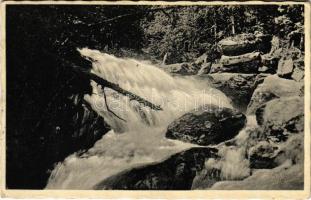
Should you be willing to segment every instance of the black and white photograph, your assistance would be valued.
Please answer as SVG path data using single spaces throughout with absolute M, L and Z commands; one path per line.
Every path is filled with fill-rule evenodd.
M 225 3 L 219 4 L 179 2 L 170 3 L 110 2 L 77 4 L 69 1 L 60 4 L 52 2 L 38 3 L 8 3 L 4 5 L 5 39 L 5 100 L 1 97 L 5 109 L 4 142 L 4 190 L 46 190 L 53 196 L 53 190 L 113 190 L 124 191 L 143 190 L 176 191 L 186 190 L 199 191 L 235 191 L 274 190 L 309 191 L 309 171 L 310 165 L 306 165 L 306 149 L 310 147 L 310 141 L 305 142 L 305 136 L 310 134 L 306 121 L 305 96 L 310 89 L 306 80 L 311 75 L 305 58 L 311 55 L 306 35 L 306 9 L 310 6 L 302 2 L 280 3 Z

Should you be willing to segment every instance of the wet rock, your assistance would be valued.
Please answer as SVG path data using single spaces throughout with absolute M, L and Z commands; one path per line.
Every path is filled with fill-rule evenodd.
M 218 182 L 212 186 L 211 190 L 303 190 L 304 186 L 304 179 L 303 166 L 302 164 L 296 165 L 287 164 L 286 166 L 285 164 L 281 166 L 273 169 L 263 169 L 255 171 L 253 175 L 241 181 L 226 181 Z
M 202 145 L 217 144 L 232 138 L 243 128 L 246 122 L 246 117 L 241 113 L 236 110 L 228 108 L 222 108 L 218 106 L 212 105 L 204 105 L 185 114 L 173 122 L 169 125 L 166 133 L 166 137 L 172 139 L 180 140 L 186 142 Z
M 194 179 L 192 185 L 191 189 L 203 189 L 212 187 L 215 183 L 221 181 L 221 170 L 216 168 L 205 168 L 197 174 Z
M 257 53 L 249 53 L 237 56 L 228 56 L 222 55 L 220 60 L 220 64 L 223 66 L 220 69 L 221 72 L 231 72 L 248 73 L 252 73 L 257 72 L 261 64 L 260 56 L 259 52 L 255 52 Z
M 192 63 L 175 63 L 177 64 L 165 65 L 163 69 L 168 72 L 173 74 L 186 75 L 193 75 L 197 74 L 200 69 L 200 66 L 198 64 Z
M 293 80 L 284 79 L 279 77 L 276 75 L 269 75 L 264 79 L 263 83 L 258 85 L 252 96 L 249 104 L 247 108 L 247 114 L 254 114 L 255 112 L 260 106 L 269 101 L 276 98 L 283 97 L 297 96 L 301 95 L 301 91 L 299 90 L 303 87 L 303 83 L 299 83 Z
M 260 169 L 265 169 L 263 168 L 270 169 L 275 167 L 279 165 L 275 162 L 275 158 L 276 156 L 278 151 L 278 147 L 267 141 L 262 141 L 257 144 L 249 149 L 248 154 L 249 159 L 251 168 Z
M 293 71 L 293 72 L 291 76 L 292 79 L 298 82 L 300 82 L 304 80 L 304 70 L 303 70 L 300 68 L 296 67 Z
M 272 140 L 277 142 L 281 141 L 285 141 L 291 133 L 298 133 L 304 131 L 304 102 L 302 97 L 295 96 L 297 97 L 284 97 L 272 100 L 268 102 L 259 108 L 256 112 L 256 118 L 259 125 L 262 126 L 264 131 L 268 137 Z
M 279 166 L 288 161 L 294 164 L 303 164 L 304 156 L 303 152 L 304 150 L 303 146 L 304 140 L 303 133 L 296 134 L 290 135 L 287 141 L 279 143 L 275 143 L 271 141 L 265 140 L 260 140 L 255 143 L 249 148 L 247 152 L 248 158 L 250 162 L 250 168 L 255 169 L 271 169 L 275 167 Z
M 243 112 L 245 111 L 253 93 L 256 88 L 258 84 L 260 84 L 267 75 L 265 74 L 251 74 L 229 73 L 216 73 L 218 74 L 213 74 L 207 75 L 211 78 L 212 86 L 220 90 L 227 96 L 231 99 L 234 107 Z
M 240 34 L 235 36 L 226 38 L 218 42 L 218 49 L 223 55 L 234 56 L 252 52 L 255 51 L 261 51 L 266 53 L 270 51 L 271 47 L 271 44 L 272 36 L 268 35 L 262 35 L 264 34 L 259 35 L 249 34 Z
M 291 59 L 281 59 L 278 64 L 278 67 L 277 74 L 279 77 L 288 78 L 290 77 L 293 71 L 294 63 L 293 65 L 293 60 Z
M 303 82 L 304 78 L 304 60 L 301 58 L 297 60 L 294 60 L 294 69 L 292 74 L 291 77 L 293 79 L 296 81 L 301 82 Z
M 304 162 L 304 134 L 302 131 L 301 133 L 290 136 L 286 142 L 279 145 L 279 150 L 277 155 L 274 161 L 280 165 L 284 163 L 289 160 L 294 164 L 303 164 Z
M 165 160 L 162 162 L 146 165 L 128 170 L 125 171 L 110 177 L 97 184 L 93 189 L 104 189 L 137 190 L 183 190 L 190 189 L 194 178 L 197 173 L 203 169 L 204 165 L 206 159 L 214 157 L 217 157 L 217 150 L 212 148 L 191 148 L 191 149 L 178 153 Z

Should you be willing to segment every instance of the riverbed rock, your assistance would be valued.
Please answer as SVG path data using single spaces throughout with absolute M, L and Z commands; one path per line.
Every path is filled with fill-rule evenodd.
M 254 114 L 259 107 L 265 103 L 273 99 L 283 97 L 297 96 L 301 96 L 303 94 L 301 91 L 302 86 L 303 88 L 303 83 L 299 83 L 293 80 L 284 79 L 279 77 L 276 75 L 269 75 L 264 79 L 263 83 L 258 85 L 252 96 L 249 104 L 247 108 L 247 114 Z
M 171 123 L 167 128 L 166 137 L 172 139 L 180 140 L 186 142 L 202 145 L 217 144 L 232 138 L 243 128 L 246 122 L 246 117 L 240 112 L 236 110 L 228 108 L 216 106 L 217 105 L 204 105 L 185 114 Z
M 271 48 L 271 44 L 272 36 L 270 35 L 265 35 L 261 34 L 256 35 L 252 34 L 239 34 L 232 37 L 229 37 L 222 40 L 218 42 L 218 49 L 223 55 L 234 56 L 252 52 L 255 51 L 261 51 L 267 53 L 269 52 Z
M 293 135 L 291 135 L 285 143 L 281 143 L 279 146 L 279 150 L 277 155 L 274 161 L 280 165 L 284 163 L 289 160 L 294 164 L 303 164 L 304 162 L 304 134 L 302 131 L 301 133 Z
M 304 70 L 300 69 L 302 68 L 296 67 L 295 67 L 291 76 L 292 79 L 298 82 L 302 82 L 304 79 Z
M 285 165 L 272 169 L 263 169 L 255 171 L 251 176 L 241 181 L 226 181 L 218 182 L 211 187 L 212 190 L 303 190 L 304 184 L 304 172 L 302 164 L 295 165 L 287 164 L 289 165 Z
M 275 161 L 275 159 L 277 155 L 278 151 L 278 147 L 272 143 L 267 141 L 261 141 L 249 149 L 248 154 L 248 158 L 250 162 L 250 168 L 261 169 L 265 169 L 263 168 L 269 169 L 273 168 L 279 165 Z
M 198 173 L 197 174 L 193 180 L 192 186 L 191 189 L 202 189 L 209 188 L 215 184 L 217 182 L 221 181 L 221 170 L 214 168 L 204 168 L 203 170 Z
M 292 79 L 299 82 L 303 82 L 304 78 L 304 61 L 302 56 L 301 58 L 300 58 L 296 60 L 294 60 L 294 68 L 293 72 L 291 76 Z
M 279 77 L 283 77 L 286 78 L 290 77 L 293 71 L 294 65 L 293 61 L 290 57 L 290 59 L 284 59 L 286 58 L 279 60 L 277 74 Z
M 217 73 L 215 74 L 209 74 L 208 77 L 210 77 L 211 82 L 213 87 L 214 87 L 220 90 L 227 96 L 231 99 L 234 107 L 239 110 L 243 112 L 245 111 L 254 91 L 256 88 L 258 84 L 262 83 L 267 74 L 252 74 L 230 73 Z
M 293 97 L 284 97 L 272 100 L 261 106 L 256 112 L 256 118 L 259 125 L 262 126 L 265 133 L 271 140 L 279 142 L 280 141 L 285 141 L 288 137 L 290 135 L 294 133 L 298 133 L 304 131 L 304 102 L 302 97 L 295 96 Z
M 196 147 L 176 154 L 165 160 L 164 161 L 130 169 L 117 174 L 106 179 L 94 186 L 94 189 L 109 189 L 132 190 L 183 190 L 190 189 L 194 178 L 197 173 L 203 169 L 206 159 L 211 158 L 217 158 L 217 150 L 213 148 Z

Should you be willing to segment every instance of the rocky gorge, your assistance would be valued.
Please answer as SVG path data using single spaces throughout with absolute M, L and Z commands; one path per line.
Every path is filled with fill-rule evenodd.
M 232 189 L 303 189 L 304 137 L 304 88 L 303 78 L 297 79 L 294 72 L 303 69 L 302 57 L 292 53 L 300 50 L 292 46 L 283 47 L 273 45 L 272 38 L 261 41 L 257 39 L 248 46 L 249 41 L 245 35 L 238 35 L 237 37 L 223 39 L 227 42 L 220 42 L 219 47 L 222 54 L 219 63 L 211 64 L 197 61 L 191 64 L 177 64 L 165 66 L 166 70 L 178 76 L 196 76 L 200 79 L 206 79 L 215 87 L 231 98 L 234 109 L 222 109 L 208 106 L 191 111 L 172 122 L 167 128 L 166 137 L 176 140 L 197 144 L 202 146 L 179 153 L 162 162 L 129 170 L 108 178 L 97 185 L 95 189 Z M 214 156 L 197 153 L 197 151 L 207 151 L 206 146 L 213 145 Z M 246 116 L 254 116 L 256 122 L 251 127 L 246 125 Z M 230 44 L 228 50 L 220 45 L 225 44 Z M 192 156 L 201 161 L 192 161 Z M 202 72 L 207 65 L 211 68 Z M 275 52 L 288 52 L 283 54 L 275 54 Z M 181 164 L 176 163 L 176 159 L 181 160 Z M 182 183 L 178 182 L 182 176 Z M 217 71 L 213 66 L 218 66 Z M 259 48 L 265 48 L 264 52 Z M 230 52 L 236 52 L 232 56 Z M 192 75 L 196 72 L 200 75 Z
M 154 31 L 153 26 L 166 27 L 165 16 L 178 13 L 174 9 L 186 14 L 194 8 L 200 13 L 196 23 L 200 22 L 201 11 L 195 7 L 183 10 L 179 7 L 167 8 L 168 13 L 162 12 L 162 8 L 150 8 L 151 15 L 139 6 L 123 8 L 112 6 L 112 11 L 103 7 L 75 7 L 60 6 L 12 7 L 7 10 L 9 23 L 7 29 L 7 83 L 8 89 L 6 149 L 6 187 L 14 189 L 119 189 L 123 190 L 256 189 L 303 189 L 304 147 L 304 36 L 299 23 L 293 25 L 297 29 L 284 36 L 266 31 L 253 31 L 253 25 L 240 19 L 248 29 L 238 28 L 239 33 L 211 34 L 214 38 L 205 45 L 206 38 L 195 41 L 200 36 L 190 33 L 196 37 L 188 40 L 186 34 L 179 36 L 182 31 L 165 33 Z M 180 13 L 181 24 L 175 25 L 177 18 L 167 22 L 177 29 L 201 30 L 202 24 L 195 28 L 184 25 L 184 19 Z M 115 26 L 109 23 L 109 19 L 117 19 L 113 11 L 129 13 L 128 19 L 115 22 Z M 101 80 L 107 81 L 120 88 L 116 91 L 89 78 L 90 74 Z M 142 98 L 159 106 L 154 110 L 140 102 Z M 149 44 L 145 41 L 147 35 L 152 43 L 160 37 L 167 41 Z M 77 73 L 71 66 L 78 66 L 85 74 Z M 173 39 L 162 35 L 176 36 L 177 48 Z M 219 28 L 223 22 L 215 21 L 214 27 Z M 130 91 L 129 96 L 123 95 L 119 91 Z M 131 23 L 139 18 L 143 24 Z M 259 6 L 255 11 L 266 10 Z M 252 8 L 242 13 L 252 13 Z M 101 17 L 95 19 L 91 13 Z M 50 16 L 43 15 L 49 10 Z M 158 60 L 164 55 L 163 61 Z

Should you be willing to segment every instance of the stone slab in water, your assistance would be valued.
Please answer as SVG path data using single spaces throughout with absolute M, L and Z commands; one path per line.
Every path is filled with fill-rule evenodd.
M 239 131 L 243 128 L 246 122 L 246 117 L 240 112 L 236 110 L 228 108 L 216 106 L 217 105 L 204 105 L 185 114 L 171 123 L 168 127 L 166 134 L 166 138 L 174 139 L 196 144 L 203 145 L 217 144 L 230 139 L 237 135 Z
M 202 170 L 204 166 L 205 160 L 209 158 L 217 158 L 217 150 L 213 148 L 196 147 L 176 154 L 167 159 L 162 162 L 146 165 L 128 170 L 117 174 L 106 179 L 94 186 L 94 189 L 109 189 L 132 190 L 183 190 L 190 189 L 194 178 L 197 172 Z

